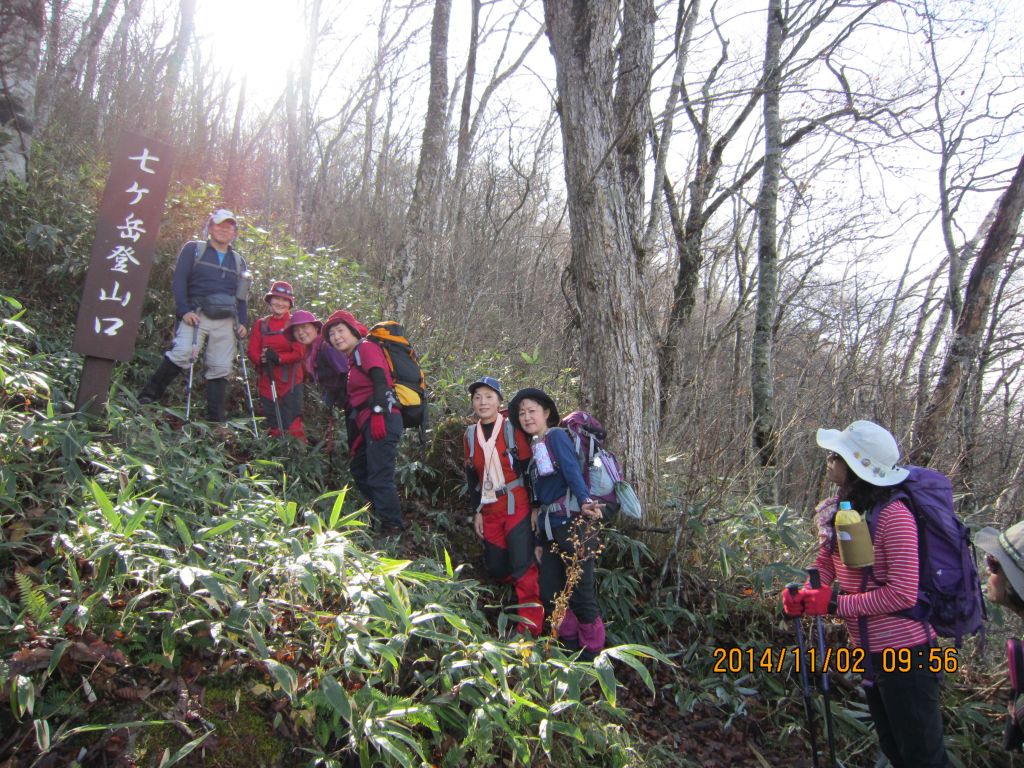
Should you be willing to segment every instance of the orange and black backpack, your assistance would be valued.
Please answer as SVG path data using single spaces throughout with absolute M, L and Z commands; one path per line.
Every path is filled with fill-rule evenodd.
M 407 337 L 403 326 L 395 321 L 381 321 L 372 326 L 365 337 L 380 346 L 387 360 L 393 378 L 395 394 L 398 400 L 405 428 L 417 428 L 420 434 L 421 443 L 425 441 L 425 433 L 428 421 L 427 390 L 423 371 L 419 363 L 418 356 Z

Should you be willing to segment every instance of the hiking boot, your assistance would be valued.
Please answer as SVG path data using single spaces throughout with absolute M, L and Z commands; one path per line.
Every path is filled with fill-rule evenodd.
M 220 378 L 207 380 L 206 385 L 207 409 L 207 421 L 215 423 L 222 423 L 226 421 L 225 402 L 228 382 L 226 378 Z
M 378 530 L 379 534 L 386 537 L 393 536 L 398 536 L 406 532 L 407 528 L 404 523 L 382 522 Z
M 164 356 L 159 367 L 153 374 L 140 393 L 138 399 L 139 405 L 147 405 L 159 400 L 167 387 L 183 370 Z

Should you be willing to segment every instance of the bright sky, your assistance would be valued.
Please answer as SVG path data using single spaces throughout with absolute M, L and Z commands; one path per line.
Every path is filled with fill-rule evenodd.
M 201 0 L 197 5 L 196 28 L 197 36 L 211 53 L 218 68 L 232 72 L 240 83 L 242 74 L 248 77 L 247 91 L 256 102 L 273 101 L 284 88 L 289 68 L 298 66 L 303 40 L 301 0 Z
M 304 0 L 198 0 L 196 32 L 220 71 L 231 72 L 238 81 L 246 75 L 249 102 L 256 108 L 270 106 L 284 89 L 289 68 L 298 68 L 303 42 Z M 380 12 L 380 0 L 323 0 L 321 22 L 330 26 L 318 50 L 322 78 L 347 86 L 347 79 L 363 68 L 366 50 L 377 43 L 372 21 Z M 935 158 L 922 153 L 921 168 L 905 168 L 901 174 L 889 174 L 884 180 L 868 179 L 866 184 L 884 184 L 892 206 L 899 208 L 904 231 L 901 246 L 892 246 L 892 264 L 871 264 L 871 269 L 900 269 L 912 242 L 923 222 L 910 215 L 913 207 L 903 207 L 916 198 L 925 210 L 934 210 Z M 736 44 L 732 51 L 738 62 L 744 58 L 735 48 L 745 39 L 755 61 L 760 55 L 759 26 L 763 24 L 762 0 L 751 0 L 731 6 L 732 15 L 726 23 Z M 449 70 L 452 81 L 464 63 L 463 44 L 468 20 L 468 2 L 455 2 L 452 13 Z M 513 99 L 540 104 L 541 117 L 546 116 L 551 104 L 547 89 L 526 73 L 516 85 Z M 531 55 L 528 71 L 542 71 L 553 88 L 552 64 L 544 40 Z M 968 202 L 970 214 L 960 216 L 970 235 L 992 202 L 983 196 Z M 929 233 L 917 247 L 919 258 L 926 263 L 934 261 L 942 249 L 935 233 Z M 860 178 L 844 178 L 829 185 L 830 193 L 856 198 L 860 195 Z M 700 69 L 702 46 L 710 46 L 709 63 L 718 59 L 717 37 L 695 44 L 690 67 Z M 1004 51 L 997 63 L 1019 77 L 1023 68 L 1019 54 L 1007 62 Z M 426 35 L 422 33 L 416 45 L 424 47 L 406 55 L 426 66 Z M 677 150 L 688 154 L 690 142 L 686 140 L 684 121 L 679 119 L 676 126 L 684 133 L 675 140 Z M 1020 27 L 1020 10 L 1007 16 L 1010 29 L 1002 30 L 1008 35 Z M 876 43 L 873 54 L 893 58 L 898 51 L 883 52 Z M 326 71 L 342 55 L 346 64 L 334 72 Z M 420 104 L 410 104 L 409 114 L 416 114 Z M 978 0 L 983 6 L 1005 0 Z M 423 89 L 418 89 L 415 98 L 423 98 Z M 737 151 L 741 151 L 745 142 L 737 141 Z M 911 62 L 901 62 L 900 72 Z M 429 8 L 422 22 L 429 22 Z M 900 48 L 908 44 L 900 37 Z

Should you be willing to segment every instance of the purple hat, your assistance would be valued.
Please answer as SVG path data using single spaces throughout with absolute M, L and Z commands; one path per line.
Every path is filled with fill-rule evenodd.
M 306 310 L 297 310 L 291 314 L 284 331 L 284 335 L 290 340 L 294 341 L 293 327 L 305 324 L 310 324 L 314 325 L 318 334 L 322 328 L 323 323 L 316 318 L 312 313 Z

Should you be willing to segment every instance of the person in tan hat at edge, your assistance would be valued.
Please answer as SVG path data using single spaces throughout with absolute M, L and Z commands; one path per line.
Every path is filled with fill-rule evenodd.
M 152 403 L 161 398 L 167 386 L 193 362 L 192 355 L 201 352 L 205 346 L 205 370 L 208 420 L 217 423 L 224 422 L 227 385 L 237 351 L 236 340 L 247 336 L 247 299 L 249 275 L 245 261 L 230 245 L 238 234 L 237 219 L 229 210 L 218 209 L 209 218 L 204 229 L 207 240 L 187 242 L 178 255 L 172 282 L 176 316 L 179 321 L 172 347 L 163 357 L 160 365 L 141 391 L 138 400 L 141 406 Z
M 987 584 L 987 597 L 991 602 L 1009 609 L 1024 619 L 1024 559 L 1024 521 L 1020 521 L 1001 532 L 993 527 L 982 528 L 975 536 L 975 545 L 986 553 L 986 563 L 989 573 Z M 1008 659 L 1012 696 L 1008 709 L 1004 746 L 1007 750 L 1018 751 L 1024 750 L 1024 645 L 1018 638 L 1012 638 L 1007 642 Z

